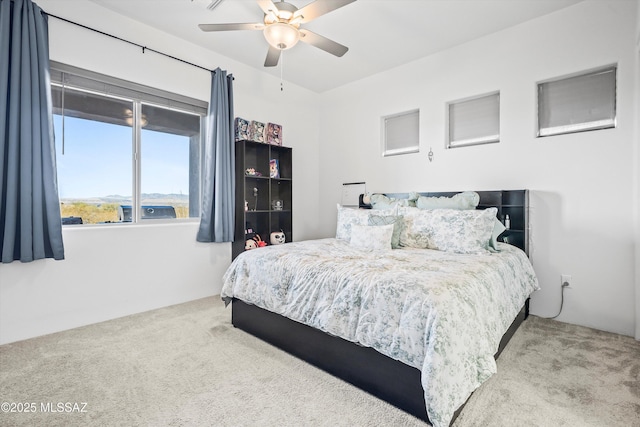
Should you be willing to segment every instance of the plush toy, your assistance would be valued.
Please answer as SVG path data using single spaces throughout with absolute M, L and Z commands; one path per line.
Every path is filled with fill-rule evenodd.
M 276 245 L 285 243 L 285 233 L 281 230 L 277 232 L 272 232 L 270 236 L 270 241 L 272 245 Z
M 249 250 L 257 248 L 257 242 L 253 239 L 247 239 L 245 243 L 245 250 Z
M 254 230 L 249 222 L 246 222 L 245 227 L 245 239 L 248 240 L 253 240 L 256 234 Z
M 267 243 L 263 241 L 259 235 L 257 233 L 254 238 L 254 239 L 256 243 L 257 247 L 262 247 L 267 246 Z

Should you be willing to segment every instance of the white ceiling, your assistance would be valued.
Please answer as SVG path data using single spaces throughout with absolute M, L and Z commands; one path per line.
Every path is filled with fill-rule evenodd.
M 213 11 L 206 9 L 212 0 L 91 0 L 95 3 L 148 25 L 279 77 L 282 71 L 284 80 L 320 93 L 474 39 L 521 23 L 575 4 L 583 0 L 358 0 L 301 26 L 349 47 L 349 51 L 342 57 L 338 58 L 305 43 L 300 43 L 285 52 L 278 67 L 263 68 L 268 45 L 261 31 L 202 32 L 196 25 L 204 23 L 229 23 L 262 22 L 263 13 L 255 0 L 224 0 Z M 312 0 L 287 0 L 300 9 Z M 135 41 L 148 44 L 150 48 L 162 50 L 162 46 L 152 46 L 151 41 Z

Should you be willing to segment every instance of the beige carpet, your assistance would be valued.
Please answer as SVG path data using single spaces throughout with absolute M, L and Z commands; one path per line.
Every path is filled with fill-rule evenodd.
M 421 421 L 329 375 L 234 328 L 230 323 L 230 313 L 216 297 L 200 300 L 0 347 L 0 402 L 16 403 L 9 408 L 23 412 L 0 412 L 0 426 L 425 426 Z M 499 360 L 499 372 L 473 395 L 456 423 L 456 427 L 479 426 L 640 426 L 640 344 L 630 338 L 532 317 L 519 330 Z
M 530 316 L 520 328 L 498 360 L 498 373 L 474 392 L 455 424 L 456 427 L 469 426 L 515 426 L 640 427 L 640 342 L 628 337 L 546 319 Z

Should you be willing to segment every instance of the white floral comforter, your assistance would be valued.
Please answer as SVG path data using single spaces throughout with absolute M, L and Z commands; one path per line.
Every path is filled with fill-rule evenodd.
M 234 297 L 348 340 L 373 348 L 384 354 L 421 370 L 427 413 L 434 427 L 448 426 L 455 411 L 479 385 L 496 372 L 495 354 L 501 338 L 531 293 L 538 288 L 536 276 L 525 253 L 510 245 L 500 244 L 501 252 L 481 255 L 462 255 L 426 249 L 400 249 L 385 251 L 365 251 L 351 247 L 348 242 L 331 238 L 270 246 L 245 252 L 235 259 L 225 274 L 221 297 L 227 301 Z

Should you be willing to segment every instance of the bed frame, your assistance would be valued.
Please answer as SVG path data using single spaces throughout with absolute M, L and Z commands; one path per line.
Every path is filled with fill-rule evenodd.
M 427 415 L 420 370 L 388 357 L 371 348 L 362 346 L 335 336 L 329 335 L 319 330 L 234 298 L 232 304 L 232 322 L 234 326 L 251 334 L 337 377 L 342 379 L 423 420 L 429 422 Z M 513 228 L 500 236 L 499 240 L 506 241 L 519 247 L 528 254 L 528 190 L 511 190 L 509 191 L 478 191 L 480 202 L 478 210 L 493 206 L 498 207 L 498 218 L 509 214 Z M 529 316 L 529 299 L 525 304 L 503 337 L 495 357 L 499 356 L 521 323 Z M 429 196 L 451 196 L 458 192 L 418 193 Z M 388 194 L 389 197 L 406 198 L 407 194 Z M 455 412 L 452 422 L 456 419 L 464 405 Z

